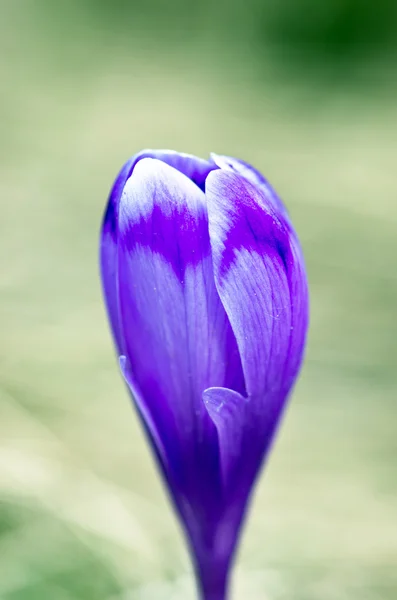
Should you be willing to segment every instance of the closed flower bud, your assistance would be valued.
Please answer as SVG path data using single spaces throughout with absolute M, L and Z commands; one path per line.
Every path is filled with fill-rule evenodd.
M 204 600 L 225 600 L 231 562 L 254 482 L 268 451 L 287 398 L 301 365 L 308 322 L 308 291 L 304 264 L 298 240 L 284 206 L 263 176 L 250 166 L 236 159 L 214 155 L 207 161 L 185 154 L 168 151 L 144 151 L 127 162 L 113 185 L 104 219 L 101 241 L 101 267 L 104 295 L 122 372 L 140 416 L 177 513 L 183 526 L 192 556 L 201 596 Z

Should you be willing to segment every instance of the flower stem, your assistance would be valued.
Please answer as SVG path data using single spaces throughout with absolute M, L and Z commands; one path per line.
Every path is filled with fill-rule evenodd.
M 207 565 L 205 569 L 202 568 L 198 570 L 196 575 L 199 595 L 199 600 L 227 600 L 228 594 L 228 569 L 223 566 L 219 567 L 218 565 Z

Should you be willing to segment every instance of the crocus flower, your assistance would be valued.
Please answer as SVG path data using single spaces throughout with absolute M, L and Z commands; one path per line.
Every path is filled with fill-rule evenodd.
M 212 155 L 209 161 L 173 151 L 148 150 L 136 155 L 124 165 L 111 190 L 101 233 L 101 270 L 105 300 L 122 372 L 135 403 L 186 536 L 193 561 L 201 598 L 208 600 L 225 600 L 229 572 L 247 505 L 257 474 L 267 453 L 288 396 L 301 365 L 308 320 L 308 294 L 305 270 L 300 246 L 285 207 L 263 176 L 250 165 L 230 157 Z

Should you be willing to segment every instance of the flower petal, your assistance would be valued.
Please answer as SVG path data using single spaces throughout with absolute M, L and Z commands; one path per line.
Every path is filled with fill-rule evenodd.
M 202 392 L 210 386 L 227 386 L 244 392 L 244 380 L 236 341 L 215 286 L 209 240 L 207 214 L 204 194 L 193 182 L 176 170 L 160 161 L 146 158 L 139 161 L 125 187 L 120 201 L 119 212 L 118 277 L 121 327 L 127 356 L 136 385 L 165 448 L 172 468 L 178 478 L 180 488 L 189 500 L 197 498 L 195 510 L 198 514 L 220 504 L 220 485 L 217 432 L 202 401 Z
M 301 361 L 307 326 L 307 285 L 301 253 L 295 234 L 284 218 L 262 192 L 243 177 L 232 171 L 213 171 L 207 179 L 206 194 L 208 202 L 209 226 L 216 284 L 223 304 L 228 315 L 240 350 L 248 395 L 267 398 L 285 394 L 291 385 Z
M 204 190 L 206 177 L 211 170 L 218 168 L 212 160 L 204 160 L 189 154 L 168 150 L 154 150 L 148 149 L 140 152 L 127 161 L 118 175 L 110 193 L 101 231 L 100 256 L 100 262 L 104 295 L 113 334 L 120 355 L 124 352 L 120 335 L 119 312 L 116 283 L 117 279 L 116 267 L 117 259 L 116 245 L 117 241 L 118 213 L 119 203 L 123 190 L 137 163 L 144 158 L 155 158 L 173 167 L 193 181 L 200 189 Z
M 210 236 L 216 285 L 236 338 L 240 353 L 248 397 L 242 410 L 239 402 L 224 392 L 217 392 L 206 404 L 218 430 L 222 466 L 228 479 L 230 518 L 236 532 L 240 528 L 254 480 L 269 449 L 287 397 L 301 363 L 306 333 L 308 312 L 307 287 L 302 256 L 297 239 L 288 222 L 263 192 L 246 178 L 229 170 L 219 170 L 209 174 L 206 184 Z M 232 442 L 233 438 L 238 442 L 238 454 Z

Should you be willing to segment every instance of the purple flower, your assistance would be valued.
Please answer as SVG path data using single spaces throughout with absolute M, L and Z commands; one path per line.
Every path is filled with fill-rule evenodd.
M 214 155 L 207 161 L 182 153 L 149 150 L 136 155 L 126 163 L 117 178 L 110 195 L 103 225 L 101 241 L 101 266 L 104 294 L 121 368 L 154 451 L 174 505 L 183 525 L 191 552 L 202 599 L 223 600 L 226 596 L 228 573 L 254 481 L 268 451 L 287 398 L 301 365 L 308 322 L 308 295 L 306 274 L 299 242 L 283 205 L 264 177 L 248 164 L 232 158 Z

